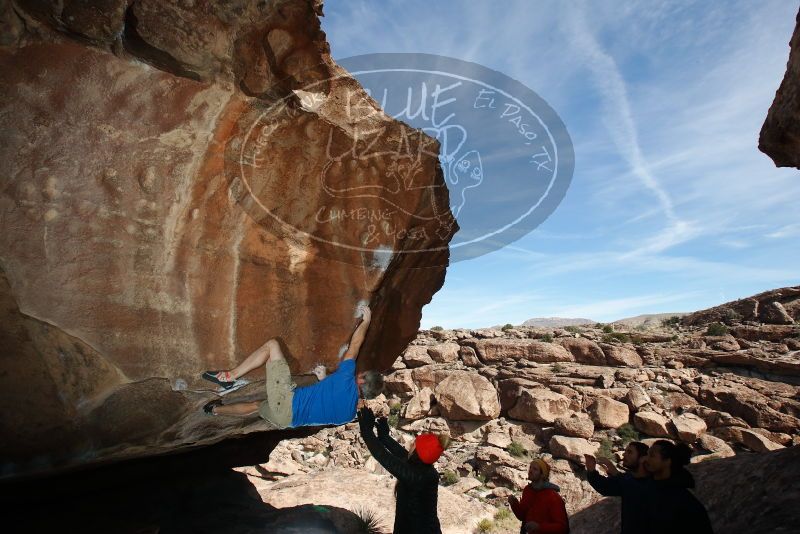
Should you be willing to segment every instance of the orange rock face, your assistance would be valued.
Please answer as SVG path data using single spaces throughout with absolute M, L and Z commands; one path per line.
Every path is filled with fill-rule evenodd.
M 450 240 L 457 227 L 449 209 L 435 141 L 386 116 L 354 80 L 332 62 L 318 18 L 322 4 L 312 1 L 197 3 L 190 9 L 179 1 L 97 2 L 0 4 L 0 72 L 0 124 L 2 128 L 0 188 L 0 389 L 7 408 L 0 414 L 2 475 L 13 476 L 102 460 L 166 452 L 268 427 L 262 421 L 208 421 L 198 408 L 213 396 L 198 375 L 205 369 L 229 369 L 272 336 L 281 340 L 294 374 L 308 372 L 318 360 L 334 370 L 354 328 L 357 303 L 369 302 L 374 318 L 359 358 L 360 369 L 387 369 L 416 334 L 422 307 L 443 284 Z M 241 394 L 255 396 L 264 388 L 254 383 Z

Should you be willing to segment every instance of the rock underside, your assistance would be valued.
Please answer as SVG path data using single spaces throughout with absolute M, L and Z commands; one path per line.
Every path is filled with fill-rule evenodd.
M 0 125 L 4 133 L 0 151 L 0 391 L 13 408 L 0 413 L 2 476 L 15 476 L 102 461 L 168 452 L 270 427 L 263 422 L 235 422 L 204 418 L 198 409 L 214 396 L 212 385 L 198 378 L 205 369 L 229 369 L 270 338 L 280 340 L 294 374 L 307 373 L 318 361 L 335 370 L 356 323 L 355 310 L 360 302 L 370 303 L 374 318 L 358 362 L 361 369 L 387 369 L 417 333 L 422 307 L 442 285 L 448 260 L 447 244 L 457 228 L 450 211 L 434 140 L 385 115 L 355 80 L 333 62 L 319 20 L 322 2 L 308 0 L 252 1 L 104 0 L 45 2 L 1 0 L 0 5 Z M 264 398 L 260 369 L 239 398 Z M 415 188 L 397 190 L 387 185 L 409 183 L 413 176 Z

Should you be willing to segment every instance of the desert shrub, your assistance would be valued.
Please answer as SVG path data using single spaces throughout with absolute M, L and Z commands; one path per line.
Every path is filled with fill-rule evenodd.
M 475 474 L 475 478 L 483 484 L 485 484 L 487 480 L 487 478 L 485 474 L 478 472 L 476 473 Z
M 642 345 L 644 342 L 641 336 L 635 335 L 633 336 L 631 336 L 631 342 L 635 345 Z
M 585 330 L 577 326 L 567 326 L 563 329 L 571 333 L 581 333 Z
M 603 334 L 602 341 L 607 343 L 622 342 L 630 342 L 631 340 L 630 336 L 626 333 L 616 332 L 608 333 Z
M 395 402 L 390 404 L 390 414 L 391 414 L 395 415 L 400 413 L 402 406 L 402 404 L 398 402 Z
M 484 518 L 477 524 L 477 532 L 482 533 L 490 532 L 494 528 L 494 524 L 491 520 Z
M 731 325 L 742 320 L 742 315 L 738 312 L 729 308 L 727 308 L 721 311 L 721 321 L 728 325 Z
M 553 341 L 553 338 L 551 334 L 547 333 L 543 335 L 542 335 L 540 339 L 542 341 L 547 342 L 549 343 Z
M 605 333 L 609 334 L 613 332 L 614 331 L 612 326 L 607 324 L 602 326 L 602 331 Z
M 709 325 L 708 326 L 705 334 L 708 336 L 722 336 L 727 335 L 728 331 L 727 327 L 723 324 L 716 322 Z
M 399 424 L 399 415 L 395 413 L 389 415 L 387 419 L 389 426 L 393 428 L 397 428 Z
M 445 329 L 441 326 L 434 326 L 429 330 L 434 331 L 442 331 Z
M 602 457 L 614 460 L 613 449 L 613 445 L 612 441 L 608 438 L 603 438 L 600 444 L 600 447 L 597 453 L 597 457 Z
M 557 362 L 551 365 L 551 371 L 555 373 L 562 372 L 565 370 L 565 367 L 561 364 Z
M 677 327 L 680 321 L 680 317 L 678 316 L 671 316 L 671 317 L 663 319 L 662 319 L 661 323 L 662 327 L 669 328 L 673 328 Z
M 627 446 L 631 441 L 639 441 L 639 435 L 635 428 L 630 423 L 626 423 L 617 428 L 616 432 L 618 436 L 622 439 L 623 446 Z
M 451 470 L 444 470 L 441 475 L 441 482 L 443 486 L 449 486 L 455 484 L 460 479 L 459 475 L 455 472 Z
M 512 511 L 507 508 L 501 508 L 495 513 L 494 518 L 497 521 L 502 521 L 511 517 L 512 515 Z
M 513 329 L 514 327 L 512 324 L 508 323 L 503 326 L 502 326 L 501 330 L 506 331 Z
M 513 440 L 506 448 L 507 452 L 513 456 L 518 457 L 523 457 L 527 455 L 527 451 L 525 447 L 521 444 Z
M 384 534 L 386 529 L 379 515 L 374 510 L 362 507 L 352 510 L 358 519 L 357 533 L 361 534 Z

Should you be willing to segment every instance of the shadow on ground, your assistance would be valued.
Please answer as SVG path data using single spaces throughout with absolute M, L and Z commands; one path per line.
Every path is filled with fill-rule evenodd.
M 309 435 L 318 429 L 308 428 L 289 431 L 260 433 L 226 441 L 213 446 L 185 453 L 130 461 L 48 477 L 40 477 L 0 484 L 0 496 L 4 510 L 4 532 L 103 532 L 149 534 L 221 532 L 244 533 L 302 533 L 317 534 L 357 531 L 358 519 L 352 512 L 340 508 L 309 505 L 278 509 L 264 503 L 244 474 L 234 471 L 232 467 L 266 462 L 270 452 L 281 439 Z

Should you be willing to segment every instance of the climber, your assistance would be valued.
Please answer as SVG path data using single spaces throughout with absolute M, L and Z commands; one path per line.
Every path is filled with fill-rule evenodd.
M 393 534 L 441 534 L 441 528 L 437 513 L 439 475 L 433 465 L 447 447 L 449 440 L 447 436 L 424 433 L 416 436 L 414 448 L 409 452 L 391 437 L 387 419 L 383 417 L 377 419 L 369 407 L 359 409 L 358 416 L 361 436 L 374 459 L 397 479 L 395 490 L 396 506 Z M 377 427 L 377 438 L 374 431 Z
M 514 515 L 522 522 L 520 533 L 542 533 L 565 534 L 569 533 L 569 523 L 564 501 L 559 494 L 560 488 L 556 485 L 549 482 L 550 468 L 546 461 L 540 458 L 536 458 L 530 463 L 528 477 L 531 483 L 524 488 L 521 501 L 512 495 L 507 498 Z
M 624 473 L 620 473 L 609 459 L 605 458 L 596 459 L 591 455 L 585 455 L 585 462 L 588 473 L 587 480 L 598 493 L 605 496 L 621 496 L 621 533 L 636 533 L 645 531 L 646 519 L 643 497 L 645 489 L 643 485 L 650 481 L 650 476 L 645 468 L 644 463 L 648 450 L 648 446 L 640 442 L 631 442 L 626 447 L 623 456 L 623 463 Z M 605 477 L 598 473 L 596 469 L 597 462 L 607 468 L 609 476 Z
M 648 522 L 643 531 L 656 534 L 664 534 L 680 532 L 690 532 L 698 534 L 709 534 L 713 532 L 709 517 L 705 508 L 689 489 L 695 487 L 693 476 L 684 467 L 690 463 L 691 450 L 689 446 L 683 443 L 675 444 L 667 440 L 658 440 L 649 449 L 644 462 L 645 467 L 652 476 L 652 482 L 644 493 L 645 507 Z
M 267 400 L 261 401 L 224 404 L 218 399 L 207 403 L 203 408 L 204 412 L 211 415 L 248 416 L 258 413 L 264 419 L 279 428 L 324 425 L 338 425 L 347 423 L 355 419 L 359 396 L 369 400 L 380 394 L 383 388 L 383 375 L 376 371 L 368 371 L 356 374 L 356 360 L 371 320 L 371 312 L 368 306 L 360 304 L 358 311 L 362 320 L 355 330 L 336 372 L 328 376 L 318 375 L 320 382 L 304 387 L 297 387 L 290 374 L 290 370 L 277 340 L 271 339 L 245 359 L 240 365 L 229 371 L 206 371 L 201 377 L 225 388 L 233 387 L 235 380 L 262 365 L 266 365 L 266 386 Z

